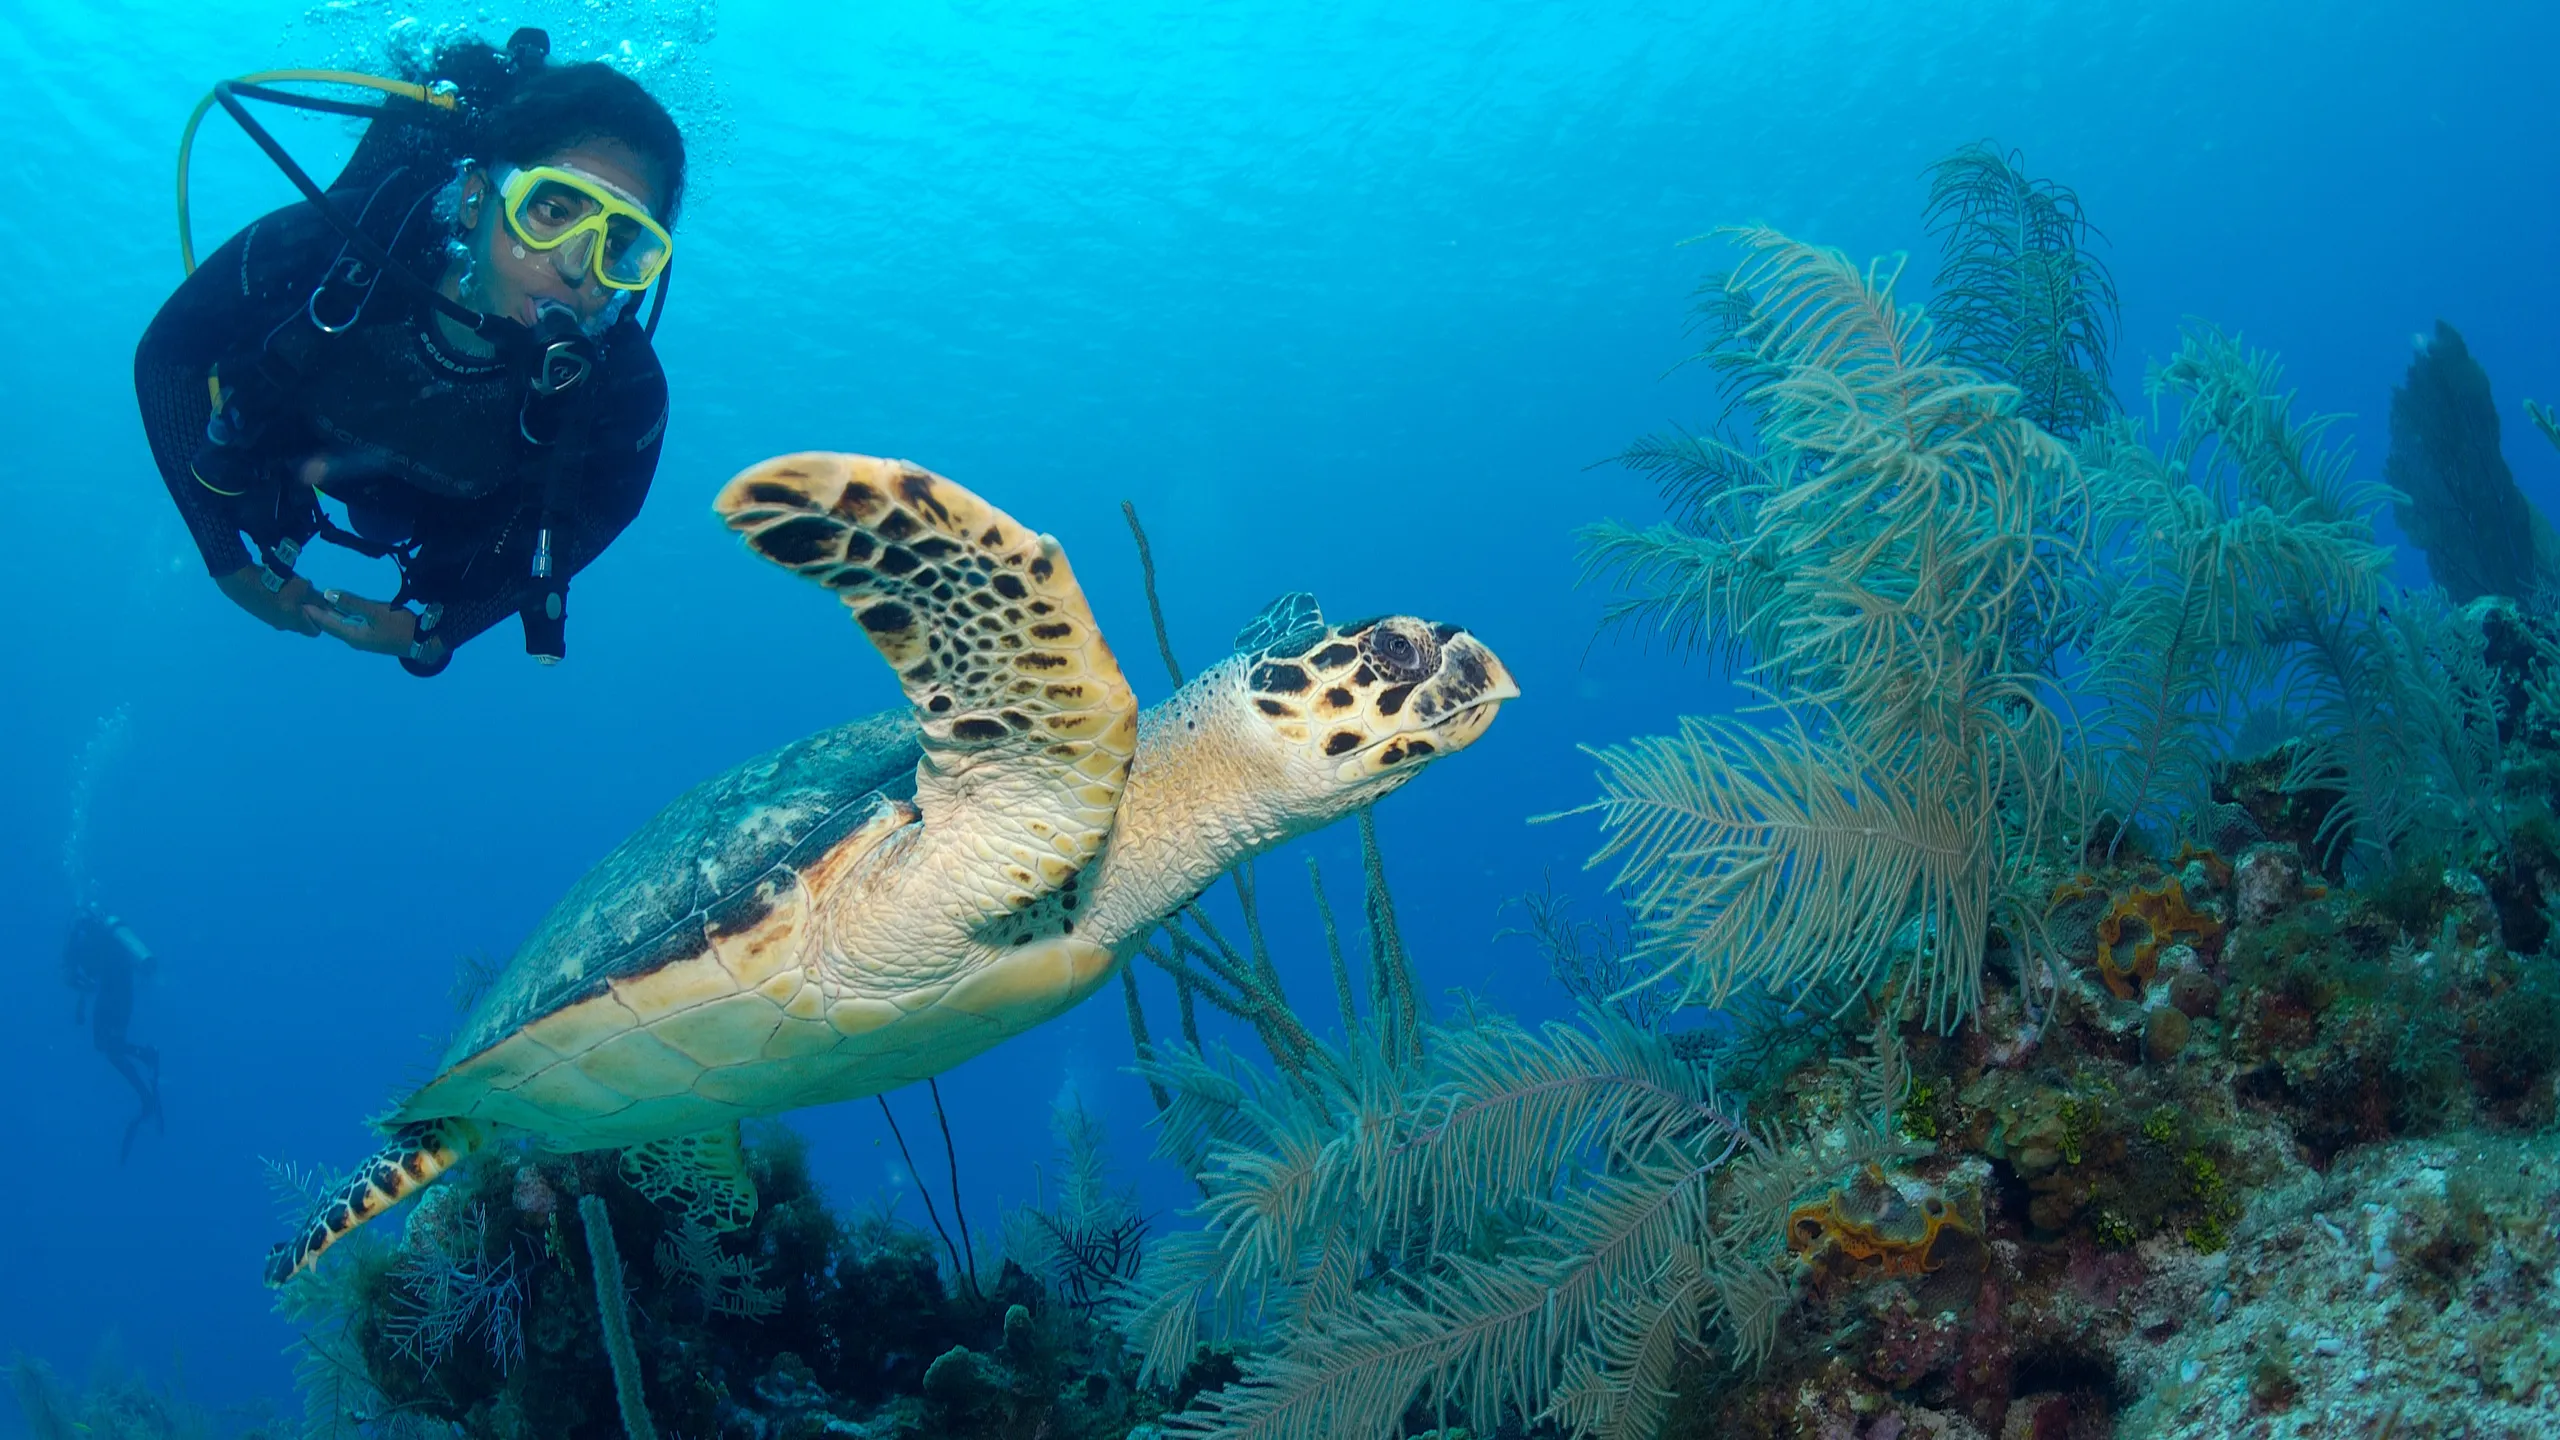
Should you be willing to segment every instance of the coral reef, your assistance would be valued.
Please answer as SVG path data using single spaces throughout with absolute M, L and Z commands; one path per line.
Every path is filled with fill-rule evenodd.
M 284 1300 L 302 1322 L 309 1433 L 612 1436 L 640 1404 L 664 1433 L 769 1440 L 809 1436 L 1522 1440 L 2010 1440 L 2560 1432 L 2560 1137 L 2560 624 L 2528 606 L 2397 591 L 2373 523 L 2385 492 L 2356 482 L 2325 418 L 2297 419 L 2273 357 L 2199 325 L 2148 375 L 2159 431 L 2114 410 L 2106 378 L 2115 302 L 2074 197 L 1980 146 L 1936 172 L 1946 333 L 1893 295 L 1894 276 L 1762 229 L 1734 232 L 1743 264 L 1708 287 L 1709 359 L 1753 434 L 1645 441 L 1626 458 L 1662 483 L 1668 520 L 1589 532 L 1591 572 L 1622 587 L 1615 618 L 1644 621 L 1760 689 L 1766 709 L 1598 749 L 1600 849 L 1623 911 L 1586 921 L 1554 890 L 1520 901 L 1518 929 L 1580 1005 L 1574 1020 L 1528 1027 L 1462 998 L 1435 1014 L 1404 946 L 1374 824 L 1362 815 L 1364 951 L 1309 872 L 1338 1032 L 1284 995 L 1252 868 L 1233 874 L 1233 921 L 1187 905 L 1142 950 L 1176 993 L 1177 1030 L 1158 1040 L 1132 976 L 1122 994 L 1163 1157 L 1200 1191 L 1190 1226 L 1150 1236 L 1081 1104 L 1059 1108 L 1056 1184 L 1005 1222 L 1001 1264 L 880 1216 L 840 1219 L 814 1193 L 787 1131 L 750 1145 L 762 1210 L 726 1236 L 657 1210 L 602 1158 L 495 1151 L 413 1213 L 398 1244 L 370 1229 Z M 1201 1003 L 1238 1021 L 1259 1057 L 1203 1041 Z
M 1661 484 L 1668 520 L 1587 532 L 1590 572 L 1621 587 L 1612 619 L 1647 623 L 1760 691 L 1760 718 L 1685 719 L 1678 734 L 1598 748 L 1600 849 L 1629 925 L 1580 922 L 1551 894 L 1524 901 L 1525 933 L 1586 1005 L 1579 1022 L 1530 1030 L 1473 1007 L 1417 1026 L 1410 984 L 1375 978 L 1364 1014 L 1334 946 L 1346 1042 L 1326 1045 L 1284 1020 L 1261 946 L 1176 930 L 1159 962 L 1256 1026 L 1272 1070 L 1192 1045 L 1144 1045 L 1170 1157 L 1202 1185 L 1204 1229 L 1163 1238 L 1110 1315 L 1161 1383 L 1213 1343 L 1236 1347 L 1236 1373 L 1166 1422 L 1169 1435 L 1401 1436 L 1419 1433 L 1820 1437 L 2113 1437 L 2159 1411 L 2158 1355 L 2228 1321 L 2220 1277 L 2261 1264 L 2286 1200 L 2363 1150 L 2422 1137 L 2521 1136 L 2549 1123 L 2560 1008 L 2543 948 L 2549 739 L 2560 691 L 2538 621 L 2393 589 L 2374 518 L 2386 492 L 2355 480 L 2329 419 L 2295 417 L 2274 358 L 2200 325 L 2148 377 L 2162 429 L 2089 405 L 2068 448 L 1963 319 L 1941 334 L 1893 294 L 1894 276 L 1765 230 L 1739 231 L 1742 265 L 1707 286 L 1708 359 L 1749 433 L 1642 441 L 1625 458 Z M 2086 314 L 2113 313 L 2098 273 L 1963 232 L 1997 207 L 1957 215 L 1951 307 L 2066 284 Z M 2260 1415 L 2312 1388 L 2267 1364 L 2228 1374 L 2179 1363 L 2171 1400 L 2205 1406 L 2226 1378 Z M 1941 177 L 2059 206 L 1988 150 L 1959 157 Z M 2103 349 L 2068 340 L 2033 363 L 2074 369 L 2073 394 L 2103 395 Z M 1723 1017 L 1674 1033 L 1649 978 Z M 2236 717 L 2253 705 L 2280 745 L 2235 761 Z
M 2082 877 L 2079 888 L 2164 909 L 2166 895 L 2223 943 L 2169 943 L 2131 996 L 2118 990 L 2094 924 L 2066 949 L 2078 957 L 2033 1030 L 2017 992 L 1998 983 L 1965 1033 L 1909 1036 L 1912 1074 L 1899 1123 L 1934 1140 L 1930 1157 L 1852 1176 L 1793 1211 L 1792 1308 L 1756 1371 L 1692 1358 L 1663 1436 L 2180 1436 L 2411 1434 L 2541 1435 L 2560 1422 L 2560 1374 L 2548 1381 L 2549 1276 L 2560 1253 L 2560 1138 L 2552 1134 L 2553 1078 L 2560 1070 L 2560 959 L 2506 950 L 2482 887 L 2445 866 L 2360 889 L 2306 886 L 2293 848 L 2269 841 L 2226 870 L 2190 852 L 2176 877 L 2141 856 Z M 2158 1015 L 2180 1015 L 2187 1039 L 2164 1058 L 2144 1038 Z M 1822 1067 L 1798 1066 L 1788 1092 L 1818 1097 Z M 2408 923 L 2437 938 L 2424 950 L 2401 937 Z
M 2240 1093 L 2289 1109 L 2297 1142 L 2319 1161 L 2350 1145 L 2482 1121 L 2509 1126 L 2542 1126 L 2553 1118 L 2548 1080 L 2560 1058 L 2560 981 L 2537 956 L 2519 956 L 2500 943 L 2496 915 L 2476 877 L 2437 865 L 2405 872 L 2372 891 L 2313 902 L 2243 931 L 2228 951 L 2231 993 L 2223 1006 Z
M 1667 1386 L 1669 1410 L 1513 1388 L 1514 1416 L 1608 1435 L 2108 1436 L 2189 1412 L 2270 1416 L 2316 1388 L 2273 1360 L 2241 1368 L 2145 1365 L 2232 1313 L 2220 1276 L 2266 1270 L 2288 1198 L 2378 1146 L 2534 1135 L 2550 1127 L 2560 1014 L 2544 910 L 2552 653 L 2534 618 L 2394 589 L 2373 519 L 2387 492 L 2355 481 L 2328 419 L 2296 419 L 2274 358 L 2201 325 L 2149 377 L 2161 432 L 2100 406 L 2059 424 L 2036 408 L 2055 391 L 1983 350 L 1980 297 L 2031 293 L 2070 267 L 1950 233 L 1943 334 L 1895 301 L 1891 277 L 1753 230 L 1742 270 L 1708 285 L 1709 354 L 1751 436 L 1646 441 L 1626 458 L 1662 483 L 1668 523 L 1588 532 L 1590 567 L 1627 593 L 1612 618 L 1647 622 L 1761 690 L 1766 722 L 1686 720 L 1679 736 L 1599 749 L 1600 854 L 1635 917 L 1635 948 L 1686 981 L 1686 999 L 1739 1008 L 1734 1033 L 1682 1052 L 1759 1105 L 1753 1124 L 1815 1155 L 1871 1130 L 1832 1083 L 1847 1031 L 1782 1020 L 1812 1010 L 1869 1017 L 1874 1059 L 1908 1053 L 1891 1123 L 1910 1148 L 1829 1174 L 1793 1170 L 1778 1323 L 1721 1355 L 1681 1331 L 1671 1365 L 1600 1372 L 1621 1398 Z M 1669 1251 L 1639 1305 L 1704 1305 L 1710 1330 L 1734 1310 Z M 2016 163 L 1977 147 L 1940 172 L 2019 193 Z M 1710 1203 L 1706 1244 L 1745 1244 L 1766 1213 Z M 1602 1183 L 1644 1190 L 1643 1165 L 1606 1149 L 1582 1157 Z M 2235 718 L 2253 706 L 2276 748 L 2235 762 Z M 2042 359 L 2103 381 L 2103 352 L 2062 346 Z M 1739 1198 L 1755 1188 L 1729 1151 L 1709 1193 Z M 1505 1418 L 1462 1390 L 1459 1410 L 1485 1428 Z M 2068 712 L 2078 728 L 2046 744 L 2047 717 Z M 2108 309 L 2099 274 L 2073 304 Z
M 498 1440 L 664 1434 L 756 1440 L 795 1436 L 940 1437 L 1115 1437 L 1163 1411 L 1167 1400 L 1135 1386 L 1134 1364 L 1066 1292 L 1011 1261 L 982 1298 L 939 1269 L 933 1238 L 884 1214 L 839 1217 L 811 1187 L 797 1137 L 778 1125 L 752 1136 L 747 1155 L 763 1203 L 746 1231 L 715 1236 L 644 1199 L 620 1177 L 612 1154 L 560 1156 L 519 1149 L 490 1152 L 428 1195 L 396 1238 L 370 1236 L 288 1287 L 280 1304 L 303 1328 L 306 1435 L 449 1434 Z M 1089 1169 L 1101 1166 L 1099 1135 L 1085 1137 Z

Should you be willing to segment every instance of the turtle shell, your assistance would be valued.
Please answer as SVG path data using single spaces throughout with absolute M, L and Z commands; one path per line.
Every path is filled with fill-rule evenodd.
M 921 746 L 911 712 L 901 708 L 826 730 L 743 763 L 679 796 L 598 863 L 557 903 L 464 1022 L 441 1062 L 448 1068 L 553 1012 L 604 993 L 609 981 L 641 975 L 705 950 L 705 925 L 726 911 L 753 901 L 769 879 L 783 879 L 833 848 L 868 816 L 882 796 L 912 801 Z

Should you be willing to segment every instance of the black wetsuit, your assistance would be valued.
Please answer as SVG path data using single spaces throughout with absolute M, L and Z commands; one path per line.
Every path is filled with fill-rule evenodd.
M 161 1122 L 158 1054 L 154 1048 L 133 1043 L 127 1034 L 133 1013 L 138 956 L 109 925 L 85 914 L 76 919 L 64 949 L 64 976 L 77 995 L 74 1023 L 89 1022 L 94 1047 L 135 1090 L 142 1105 L 124 1131 L 120 1157 L 127 1155 L 144 1121 Z
M 229 463 L 250 455 L 261 475 L 291 475 L 315 455 L 330 463 L 324 493 L 346 504 L 353 533 L 376 545 L 412 544 L 400 600 L 443 607 L 432 632 L 450 650 L 513 613 L 543 605 L 547 590 L 531 575 L 552 441 L 565 427 L 563 400 L 529 398 L 522 371 L 510 362 L 464 356 L 445 343 L 422 296 L 388 276 L 375 286 L 353 327 L 324 335 L 310 317 L 314 294 L 343 250 L 341 238 L 309 204 L 272 212 L 214 251 L 165 303 L 138 345 L 135 377 L 145 429 L 159 470 L 214 577 L 253 563 L 241 539 L 258 496 L 230 497 L 198 477 L 214 403 L 208 380 L 219 367 L 227 397 L 263 393 L 251 441 L 219 453 Z M 667 409 L 664 377 L 641 327 L 626 316 L 599 338 L 596 369 L 572 396 L 585 407 L 584 462 L 553 525 L 552 563 L 560 584 L 593 561 L 639 512 L 656 468 Z M 426 280 L 442 274 L 444 227 L 430 214 L 435 180 L 411 169 L 339 199 L 339 207 Z M 292 356 L 292 384 L 242 391 L 263 353 Z M 334 292 L 319 308 L 335 321 L 353 304 L 353 290 Z M 441 669 L 403 660 L 415 674 Z

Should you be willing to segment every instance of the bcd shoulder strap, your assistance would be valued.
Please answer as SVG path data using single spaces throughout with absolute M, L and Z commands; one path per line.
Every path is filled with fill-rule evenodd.
M 341 337 L 365 322 L 385 270 L 360 253 L 353 237 L 344 237 L 330 262 L 317 278 L 299 311 L 268 330 L 257 342 L 217 361 L 211 379 L 214 413 L 209 424 L 207 454 L 198 458 L 201 477 L 209 460 L 238 483 L 240 527 L 258 546 L 264 585 L 275 592 L 291 581 L 302 548 L 317 537 L 372 558 L 392 558 L 402 571 L 402 591 L 408 590 L 409 555 L 399 547 L 371 543 L 332 523 L 305 485 L 253 451 L 269 427 L 298 407 L 307 379 L 326 363 Z M 375 247 L 386 256 L 397 256 L 417 217 L 442 187 L 438 177 L 416 175 L 410 166 L 393 166 L 368 186 L 352 228 L 370 237 L 388 221 L 389 236 Z M 237 464 L 221 464 L 222 451 L 237 456 Z

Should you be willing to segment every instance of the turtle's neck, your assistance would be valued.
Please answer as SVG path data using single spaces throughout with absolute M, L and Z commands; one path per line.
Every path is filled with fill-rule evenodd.
M 1283 810 L 1275 780 L 1277 755 L 1260 738 L 1244 679 L 1244 663 L 1232 656 L 1196 677 L 1168 700 L 1142 714 L 1136 760 L 1119 804 L 1111 841 L 1088 873 L 1088 902 L 1078 931 L 1125 958 L 1153 925 L 1235 864 L 1331 817 L 1302 817 Z

